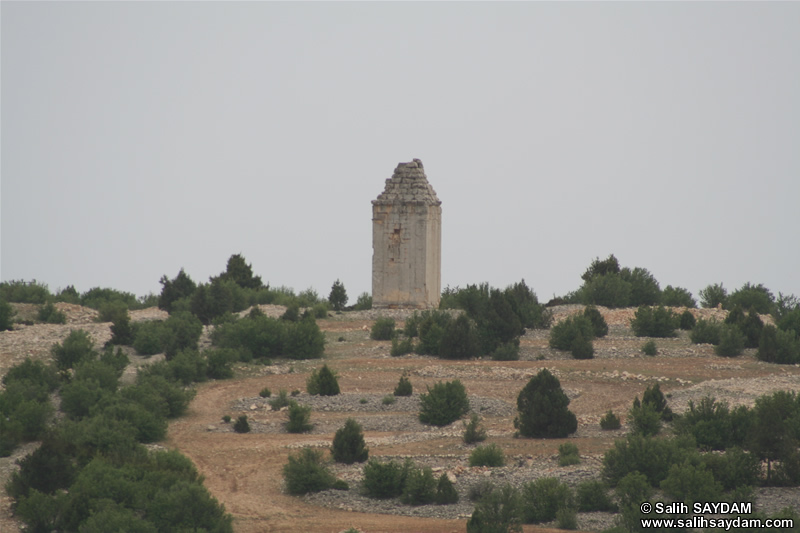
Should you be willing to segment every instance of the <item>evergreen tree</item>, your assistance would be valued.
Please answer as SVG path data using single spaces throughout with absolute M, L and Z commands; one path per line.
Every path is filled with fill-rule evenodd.
M 546 369 L 542 369 L 536 376 L 532 377 L 528 383 L 519 394 L 517 402 L 519 414 L 513 423 L 523 437 L 544 438 L 563 438 L 577 430 L 577 418 L 568 408 L 570 401 L 561 388 L 559 380 Z
M 365 462 L 368 458 L 369 452 L 366 446 L 361 425 L 352 418 L 348 418 L 343 427 L 336 431 L 331 450 L 334 461 L 346 464 L 352 464 L 356 462 Z
M 344 285 L 337 279 L 333 284 L 329 297 L 329 301 L 332 307 L 336 311 L 342 311 L 347 304 L 348 298 Z

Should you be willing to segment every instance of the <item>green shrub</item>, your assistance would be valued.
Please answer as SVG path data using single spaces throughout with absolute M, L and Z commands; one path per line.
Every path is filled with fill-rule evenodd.
M 755 311 L 751 310 L 745 319 L 739 326 L 739 328 L 744 336 L 744 348 L 758 348 L 760 336 L 764 326 L 764 324 L 760 317 Z
M 162 352 L 161 342 L 163 323 L 162 321 L 146 321 L 136 325 L 133 334 L 134 335 L 133 346 L 138 355 L 152 355 Z
M 728 298 L 727 290 L 723 286 L 723 284 L 715 284 L 709 285 L 700 291 L 701 305 L 704 308 L 715 308 L 721 305 L 725 308 Z
M 657 435 L 661 429 L 661 416 L 653 405 L 649 403 L 640 403 L 637 396 L 633 406 L 629 412 L 629 422 L 633 433 L 645 436 Z
M 495 361 L 516 361 L 520 359 L 519 350 L 519 339 L 515 339 L 511 341 L 500 345 L 491 354 L 491 359 Z
M 13 330 L 13 318 L 15 313 L 13 309 L 9 303 L 4 299 L 0 297 L 0 331 Z
M 653 340 L 649 340 L 642 345 L 641 351 L 646 355 L 651 356 L 655 356 L 658 352 L 656 344 Z
M 666 398 L 660 389 L 660 385 L 657 383 L 646 388 L 643 395 L 642 403 L 648 403 L 654 407 L 664 421 L 671 421 L 673 417 L 671 409 L 667 406 L 667 402 Z
M 268 398 L 271 396 L 271 392 L 269 388 L 268 387 L 264 387 L 259 393 L 259 396 L 263 398 Z
M 692 343 L 697 344 L 711 344 L 715 345 L 719 344 L 722 326 L 722 324 L 715 320 L 706 320 L 700 317 L 692 329 L 689 336 Z
M 720 335 L 720 342 L 715 348 L 715 353 L 720 356 L 731 357 L 739 355 L 742 353 L 744 346 L 744 337 L 737 326 L 726 325 L 722 327 Z
M 588 359 L 593 358 L 594 354 L 593 345 L 591 339 L 584 337 L 579 331 L 574 338 L 570 347 L 570 352 L 575 359 Z
M 233 377 L 233 370 L 230 363 L 237 361 L 240 357 L 239 352 L 229 349 L 212 349 L 203 352 L 207 359 L 207 377 L 213 379 L 229 379 Z
M 679 287 L 673 287 L 669 285 L 665 287 L 661 293 L 660 304 L 665 306 L 674 307 L 681 307 L 696 308 L 697 304 L 691 293 L 687 289 Z
M 93 348 L 94 344 L 88 332 L 81 330 L 71 330 L 70 333 L 62 343 L 52 345 L 51 352 L 59 370 L 65 370 L 73 367 L 79 363 L 86 360 L 95 359 L 97 355 Z
M 641 512 L 640 507 L 642 503 L 649 500 L 652 495 L 653 490 L 649 483 L 647 477 L 640 473 L 634 471 L 627 475 L 619 481 L 616 490 L 617 496 L 620 506 L 621 516 L 619 520 L 623 531 L 643 531 L 640 520 L 648 516 Z
M 301 495 L 326 490 L 333 487 L 336 480 L 323 460 L 321 451 L 310 448 L 303 448 L 296 454 L 289 454 L 288 462 L 283 468 L 283 474 L 286 484 L 287 493 L 294 495 Z
M 602 338 L 608 334 L 608 326 L 602 315 L 596 307 L 592 306 L 588 306 L 584 309 L 583 316 L 588 318 L 592 326 L 593 334 L 594 338 Z
M 56 309 L 52 302 L 48 302 L 39 309 L 37 316 L 37 320 L 44 323 L 59 324 L 66 324 L 66 315 L 62 312 Z
M 302 318 L 299 322 L 286 324 L 284 348 L 284 355 L 289 358 L 294 359 L 310 359 L 322 357 L 324 351 L 325 337 L 319 328 L 313 317 L 309 315 Z
M 581 463 L 578 448 L 575 444 L 567 442 L 560 445 L 558 449 L 559 451 L 559 466 L 567 466 Z
M 610 499 L 607 491 L 607 487 L 599 480 L 588 480 L 578 484 L 576 488 L 576 499 L 579 512 L 615 512 L 617 509 L 616 505 Z
M 424 468 L 413 468 L 408 472 L 401 497 L 401 501 L 405 504 L 415 506 L 429 504 L 434 502 L 436 494 L 437 483 L 429 466 Z
M 311 431 L 313 427 L 310 421 L 311 406 L 301 405 L 290 399 L 288 406 L 288 420 L 285 425 L 286 429 L 289 433 L 303 433 Z
M 373 324 L 370 334 L 370 338 L 374 340 L 390 340 L 393 338 L 395 330 L 395 323 L 394 319 L 385 317 L 379 317 Z
M 771 314 L 775 306 L 775 299 L 772 293 L 765 287 L 762 284 L 754 285 L 748 282 L 739 289 L 730 294 L 724 307 L 731 309 L 737 305 L 747 310 L 753 310 L 761 314 Z
M 549 338 L 549 347 L 560 350 L 571 350 L 574 342 L 577 337 L 581 337 L 590 341 L 593 337 L 593 328 L 592 323 L 589 319 L 582 315 L 573 315 L 563 320 L 551 328 Z
M 354 419 L 348 418 L 343 427 L 336 431 L 333 441 L 331 451 L 334 461 L 346 464 L 360 463 L 367 460 L 369 452 L 366 446 L 361 425 L 357 423 Z
M 281 389 L 276 397 L 268 402 L 272 410 L 276 411 L 284 407 L 288 406 L 290 401 L 286 390 Z
M 635 335 L 639 337 L 672 337 L 676 336 L 675 330 L 678 324 L 679 320 L 672 311 L 662 306 L 655 308 L 642 306 L 638 308 L 631 322 L 631 326 Z
M 251 428 L 249 424 L 247 415 L 240 415 L 237 419 L 233 427 L 234 431 L 238 433 L 249 433 Z
M 469 423 L 463 422 L 465 430 L 463 436 L 463 440 L 465 444 L 472 444 L 484 441 L 487 437 L 486 430 L 481 426 L 479 417 L 476 413 L 472 413 Z
M 775 313 L 778 328 L 785 331 L 792 331 L 800 337 L 800 305 L 796 302 L 800 301 L 797 297 L 792 296 L 795 300 L 794 307 L 785 309 L 779 313 Z M 781 306 L 789 304 L 785 304 L 781 300 Z
M 285 321 L 292 322 L 296 322 L 300 320 L 299 305 L 293 304 L 287 307 L 285 311 L 281 316 L 280 319 Z
M 572 508 L 560 508 L 556 514 L 556 522 L 558 529 L 565 530 L 574 530 L 578 527 L 576 510 Z
M 518 491 L 511 484 L 507 484 L 502 487 L 490 491 L 478 501 L 470 518 L 467 523 L 467 533 L 522 533 L 521 521 L 522 509 L 522 500 Z
M 328 317 L 328 303 L 323 302 L 315 304 L 312 308 L 312 314 L 315 319 L 324 319 Z
M 226 424 L 231 422 L 231 416 L 229 415 L 224 415 L 222 418 L 223 422 L 226 423 Z
M 630 434 L 627 438 L 615 441 L 614 446 L 606 452 L 603 458 L 603 477 L 612 487 L 617 485 L 622 478 L 633 472 L 639 472 L 644 475 L 650 485 L 657 486 L 667 477 L 669 469 L 672 465 L 682 463 L 686 458 L 697 457 L 697 452 L 691 439 L 658 439 L 637 434 Z
M 676 421 L 675 430 L 680 434 L 693 436 L 699 448 L 707 450 L 723 450 L 733 443 L 732 419 L 730 411 L 726 402 L 717 402 L 713 397 L 703 397 L 697 405 L 690 399 L 687 411 Z
M 564 438 L 577 430 L 577 420 L 574 414 L 568 408 L 570 401 L 561 388 L 559 380 L 546 369 L 542 369 L 538 374 L 530 379 L 528 383 L 518 395 L 517 404 L 519 415 L 515 418 L 514 425 L 523 437 L 542 438 Z
M 722 454 L 712 453 L 702 454 L 702 462 L 712 474 L 714 479 L 718 482 L 724 491 L 732 491 L 742 487 L 754 487 L 759 484 L 761 472 L 761 461 L 753 454 L 738 447 L 732 447 Z
M 363 481 L 362 486 L 365 495 L 371 498 L 380 499 L 387 499 L 397 497 L 402 494 L 409 472 L 412 468 L 412 462 L 408 460 L 402 465 L 394 461 L 383 463 L 371 458 L 364 467 L 363 472 Z
M 450 424 L 469 412 L 469 401 L 463 384 L 458 380 L 444 383 L 438 382 L 433 388 L 427 387 L 427 393 L 420 394 L 420 407 L 419 418 L 420 422 L 437 426 L 444 426 Z
M 544 477 L 523 485 L 522 491 L 522 518 L 524 523 L 541 523 L 555 520 L 558 510 L 568 508 L 575 508 L 574 495 L 570 487 L 557 479 Z
M 382 404 L 385 405 L 390 405 L 395 403 L 396 399 L 394 395 L 390 394 L 388 394 L 382 398 Z
M 176 277 L 170 281 L 165 274 L 160 280 L 162 286 L 162 290 L 158 299 L 158 307 L 170 313 L 173 311 L 173 304 L 177 301 L 183 299 L 190 298 L 197 287 L 195 283 L 185 272 L 182 267 Z
M 124 345 L 128 346 L 133 344 L 134 340 L 134 330 L 130 320 L 127 308 L 123 308 L 116 314 L 112 317 L 112 323 L 111 328 L 112 337 L 107 344 L 118 345 Z
M 601 429 L 606 430 L 615 430 L 621 427 L 620 419 L 609 409 L 604 416 L 600 419 L 600 423 Z
M 800 363 L 800 337 L 792 330 L 788 330 L 776 329 L 774 326 L 768 325 L 763 328 L 760 338 L 757 358 L 762 361 L 783 364 L 795 364 Z
M 612 308 L 616 308 L 627 307 L 632 305 L 633 286 L 629 281 L 623 278 L 620 272 L 607 271 L 603 274 L 594 273 L 590 278 L 584 278 L 584 283 L 577 292 L 577 299 L 582 303 L 589 305 L 599 305 Z
M 488 479 L 482 479 L 470 486 L 468 493 L 468 499 L 472 502 L 477 502 L 489 495 L 497 487 Z
M 448 359 L 467 359 L 478 356 L 480 352 L 479 339 L 470 319 L 466 315 L 462 314 L 454 320 L 449 321 L 443 329 L 439 343 L 438 355 L 443 358 Z
M 201 382 L 206 380 L 207 376 L 207 360 L 199 354 L 197 350 L 185 349 L 178 352 L 168 363 L 173 379 L 185 386 L 187 386 L 195 382 Z
M 47 285 L 36 281 L 26 282 L 22 280 L 12 280 L 10 281 L 0 282 L 0 299 L 7 302 L 22 303 L 43 304 L 50 299 L 50 292 Z
M 434 502 L 439 505 L 446 505 L 458 503 L 459 499 L 458 493 L 453 484 L 445 472 L 440 477 L 438 481 L 434 498 Z
M 161 345 L 168 360 L 175 356 L 179 351 L 187 349 L 192 350 L 198 350 L 198 342 L 203 330 L 203 325 L 195 316 L 187 312 L 174 312 L 163 322 L 163 326 L 161 330 Z
M 328 300 L 334 311 L 342 311 L 347 304 L 348 298 L 344 285 L 337 279 L 333 284 Z
M 353 308 L 356 311 L 368 310 L 372 309 L 372 302 L 373 304 L 372 296 L 368 293 L 364 292 L 359 295 L 357 299 L 356 303 Z
M 696 323 L 696 319 L 693 313 L 689 310 L 685 310 L 680 316 L 679 328 L 682 330 L 691 330 L 695 327 Z
M 306 382 L 308 394 L 324 396 L 331 396 L 340 394 L 340 390 L 336 373 L 330 370 L 326 363 L 322 368 L 313 370 Z
M 392 338 L 392 343 L 390 353 L 391 356 L 400 356 L 405 355 L 414 351 L 412 340 L 410 338 L 406 338 L 400 341 L 397 337 Z
M 492 442 L 491 444 L 486 445 L 482 445 L 475 448 L 470 455 L 469 460 L 469 466 L 473 467 L 478 466 L 497 467 L 505 465 L 505 457 L 501 448 Z
M 412 396 L 412 385 L 405 372 L 400 378 L 398 383 L 394 390 L 394 396 Z
M 49 393 L 57 389 L 59 382 L 58 374 L 55 368 L 50 364 L 47 365 L 40 361 L 34 361 L 30 357 L 26 357 L 22 362 L 15 365 L 10 368 L 2 379 L 2 383 L 7 386 L 15 382 L 19 382 L 23 384 L 25 389 L 32 393 L 34 389 L 41 389 L 43 393 L 40 397 L 43 401 Z
M 703 463 L 693 464 L 688 461 L 679 464 L 675 464 L 670 467 L 667 477 L 661 482 L 660 486 L 665 493 L 676 501 L 684 502 L 691 507 L 693 503 L 698 502 L 704 503 L 716 501 L 720 499 L 722 491 L 720 484 L 715 481 L 712 473 L 707 469 Z

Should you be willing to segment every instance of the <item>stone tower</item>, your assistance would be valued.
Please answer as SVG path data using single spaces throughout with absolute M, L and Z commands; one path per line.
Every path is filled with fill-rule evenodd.
M 373 255 L 372 286 L 373 308 L 424 308 L 439 307 L 441 287 L 441 202 L 427 180 L 422 163 L 418 158 L 408 163 L 399 163 L 391 178 L 387 179 L 384 191 L 373 202 Z

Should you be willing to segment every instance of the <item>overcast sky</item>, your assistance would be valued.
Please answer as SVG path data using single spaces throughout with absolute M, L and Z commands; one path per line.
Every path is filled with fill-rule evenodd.
M 102 285 L 140 294 L 160 291 L 159 278 L 184 269 L 198 282 L 221 272 L 230 254 L 241 253 L 266 282 L 328 294 L 333 281 L 340 277 L 352 299 L 371 288 L 371 205 L 398 163 L 420 158 L 442 204 L 442 287 L 487 281 L 500 288 L 523 277 L 544 301 L 577 288 L 591 259 L 615 254 L 623 266 L 648 268 L 662 285 L 682 286 L 694 293 L 716 281 L 733 290 L 745 282 L 762 283 L 774 292 L 800 294 L 800 3 L 61 3 L 0 3 L 2 51 L 1 279 L 37 279 L 55 290 L 73 283 L 80 292 Z

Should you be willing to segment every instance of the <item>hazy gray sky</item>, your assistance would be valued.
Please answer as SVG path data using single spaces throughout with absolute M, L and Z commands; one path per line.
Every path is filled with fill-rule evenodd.
M 2 64 L 2 280 L 36 278 L 55 290 L 73 283 L 79 291 L 103 285 L 140 294 L 160 291 L 159 278 L 184 268 L 198 282 L 222 271 L 230 254 L 242 253 L 266 282 L 300 290 L 312 286 L 326 297 L 335 278 L 342 279 L 352 300 L 371 286 L 371 204 L 398 162 L 420 158 L 442 203 L 442 287 L 485 281 L 502 287 L 523 277 L 543 301 L 576 288 L 591 259 L 614 253 L 623 265 L 647 267 L 661 284 L 682 286 L 694 292 L 716 281 L 733 290 L 748 281 L 800 296 L 800 3 L 53 3 L 0 3 Z

